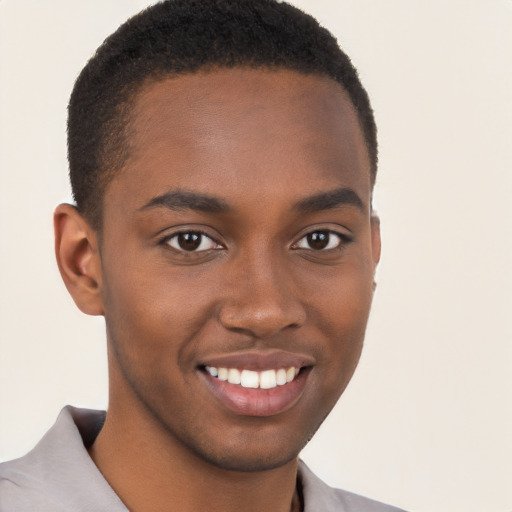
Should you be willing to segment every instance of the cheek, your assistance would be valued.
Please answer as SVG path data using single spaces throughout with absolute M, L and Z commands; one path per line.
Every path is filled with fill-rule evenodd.
M 373 269 L 367 266 L 363 259 L 355 267 L 328 281 L 322 290 L 318 289 L 310 294 L 311 298 L 309 316 L 313 327 L 324 342 L 318 349 L 316 356 L 322 363 L 323 372 L 322 381 L 325 391 L 339 395 L 347 385 L 354 372 L 361 354 L 373 293 Z
M 368 259 L 355 257 L 349 262 L 329 271 L 305 274 L 304 288 L 306 292 L 306 297 L 311 309 L 310 315 L 314 323 L 325 330 L 330 338 L 336 338 L 342 335 L 356 335 L 364 332 L 370 309 L 373 295 L 373 266 Z
M 130 364 L 138 373 L 149 367 L 153 373 L 158 373 L 158 368 L 163 368 L 166 373 L 169 368 L 189 359 L 194 349 L 194 341 L 214 309 L 213 300 L 203 276 L 196 276 L 192 279 L 185 277 L 186 272 L 169 272 L 169 265 L 137 266 L 135 262 L 128 260 L 111 267 L 107 274 L 109 278 L 104 284 L 105 317 L 110 340 L 125 364 Z

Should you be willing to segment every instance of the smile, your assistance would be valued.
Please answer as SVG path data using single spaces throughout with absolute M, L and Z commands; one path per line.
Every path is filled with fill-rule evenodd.
M 261 389 L 271 389 L 291 383 L 299 373 L 300 368 L 294 367 L 275 369 L 270 369 L 262 371 L 255 371 L 247 369 L 227 368 L 223 367 L 205 366 L 206 372 L 213 377 L 231 384 L 238 385 L 244 388 Z

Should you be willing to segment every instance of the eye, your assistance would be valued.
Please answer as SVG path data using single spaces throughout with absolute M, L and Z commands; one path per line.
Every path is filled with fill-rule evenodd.
M 302 237 L 293 247 L 295 249 L 305 249 L 317 251 L 323 251 L 340 247 L 347 239 L 341 235 L 329 230 L 317 230 L 309 233 Z
M 194 252 L 200 252 L 218 249 L 223 247 L 207 235 L 199 231 L 184 231 L 175 234 L 165 239 L 164 242 L 177 251 Z

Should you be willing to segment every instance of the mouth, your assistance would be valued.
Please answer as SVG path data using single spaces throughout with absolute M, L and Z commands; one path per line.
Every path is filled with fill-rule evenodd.
M 308 377 L 312 370 L 314 361 L 306 357 L 280 353 L 263 355 L 259 354 L 239 354 L 222 357 L 206 362 L 198 367 L 199 372 L 218 403 L 230 411 L 243 416 L 272 416 L 283 412 L 293 407 L 301 398 L 305 390 Z
M 258 389 L 271 389 L 288 384 L 293 381 L 300 371 L 300 368 L 291 366 L 287 368 L 271 369 L 261 371 L 257 371 L 246 369 L 231 368 L 208 366 L 204 366 L 204 370 L 211 376 L 221 381 L 224 381 L 234 385 L 238 385 L 243 388 Z

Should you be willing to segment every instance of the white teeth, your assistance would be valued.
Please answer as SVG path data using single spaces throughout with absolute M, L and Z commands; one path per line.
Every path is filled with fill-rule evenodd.
M 277 385 L 283 385 L 287 383 L 286 374 L 286 370 L 284 369 L 279 369 L 276 373 L 276 379 Z
M 226 381 L 227 381 L 228 377 L 228 370 L 225 368 L 218 368 L 218 376 L 219 380 Z
M 268 370 L 260 373 L 260 388 L 263 389 L 271 389 L 276 387 L 277 386 L 276 377 L 276 371 L 274 370 Z
M 247 370 L 243 370 L 241 373 L 241 386 L 247 388 L 258 388 L 259 386 L 259 377 L 258 372 Z
M 240 384 L 241 382 L 241 378 L 240 371 L 236 369 L 229 369 L 228 372 L 228 382 L 232 384 Z
M 221 380 L 229 382 L 230 384 L 239 385 L 246 388 L 261 389 L 271 389 L 292 382 L 299 372 L 301 368 L 291 367 L 287 369 L 282 368 L 276 370 L 272 369 L 259 372 L 248 370 L 239 370 L 235 368 L 224 368 L 220 367 L 206 366 L 205 369 L 208 374 Z
M 218 376 L 218 369 L 214 367 L 212 367 L 206 366 L 206 370 L 211 376 L 216 377 Z

